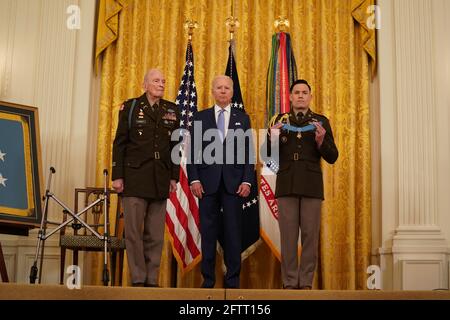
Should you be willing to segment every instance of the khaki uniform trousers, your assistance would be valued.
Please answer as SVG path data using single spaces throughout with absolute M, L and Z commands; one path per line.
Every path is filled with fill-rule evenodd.
M 147 284 L 158 285 L 160 263 L 164 239 L 166 204 L 167 200 L 155 200 L 133 197 L 123 197 L 124 217 L 125 237 L 128 262 L 131 275 L 132 284 Z
M 320 232 L 320 216 L 322 199 L 302 197 L 277 197 L 279 213 L 278 219 L 280 232 L 281 248 L 281 270 L 283 286 L 285 288 L 292 289 L 308 287 L 312 287 L 313 279 L 318 257 L 318 247 Z M 301 240 L 302 248 L 300 260 L 300 265 L 298 262 L 298 246 L 299 230 L 301 233 Z

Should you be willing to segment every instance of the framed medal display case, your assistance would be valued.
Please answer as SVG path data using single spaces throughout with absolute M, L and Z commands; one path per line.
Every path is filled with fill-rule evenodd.
M 28 235 L 28 230 L 39 226 L 41 219 L 41 187 L 42 179 L 40 167 L 41 158 L 39 138 L 39 131 L 38 112 L 37 108 L 10 103 L 0 101 L 0 233 Z

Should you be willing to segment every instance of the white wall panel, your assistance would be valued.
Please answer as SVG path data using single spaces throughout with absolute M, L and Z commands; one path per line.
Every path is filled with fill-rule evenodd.
M 84 187 L 95 181 L 87 173 L 93 174 L 95 170 L 95 144 L 90 146 L 87 142 L 96 141 L 97 113 L 98 103 L 93 98 L 99 94 L 98 85 L 94 85 L 93 62 L 96 1 L 86 0 L 0 0 L 0 100 L 37 107 L 40 121 L 41 166 L 43 170 L 43 186 L 47 185 L 48 167 L 54 166 L 57 172 L 52 180 L 51 191 L 62 201 L 73 208 L 74 187 Z M 22 237 L 0 235 L 0 241 L 7 242 L 7 261 L 9 277 L 18 282 L 28 282 L 29 269 L 34 259 L 37 229 L 34 229 L 28 238 Z M 59 283 L 59 240 L 57 234 L 46 240 L 44 283 Z M 81 29 L 69 29 L 66 24 L 69 17 L 67 7 L 77 4 L 81 9 Z M 51 201 L 49 212 L 49 219 L 58 222 L 62 221 L 62 208 Z

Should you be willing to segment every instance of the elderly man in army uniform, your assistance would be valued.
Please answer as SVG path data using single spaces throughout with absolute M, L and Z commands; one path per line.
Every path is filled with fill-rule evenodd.
M 311 88 L 306 80 L 297 80 L 291 85 L 290 92 L 291 109 L 289 113 L 277 115 L 271 122 L 275 124 L 270 128 L 268 143 L 279 143 L 279 169 L 277 173 L 276 189 L 275 193 L 278 203 L 279 215 L 278 219 L 281 239 L 281 269 L 283 288 L 288 289 L 311 289 L 318 256 L 321 204 L 324 198 L 322 172 L 319 159 L 323 158 L 332 165 L 338 158 L 338 152 L 329 122 L 325 116 L 312 112 L 309 107 L 312 97 Z M 299 266 L 297 248 L 300 229 L 302 250 Z
M 171 157 L 171 151 L 176 142 L 171 142 L 171 133 L 179 127 L 180 115 L 177 106 L 171 102 L 162 99 L 165 87 L 165 79 L 161 71 L 154 69 L 150 69 L 145 76 L 143 86 L 145 92 L 142 96 L 126 101 L 121 107 L 119 114 L 119 120 L 113 147 L 112 177 L 113 181 L 112 187 L 123 196 L 125 235 L 129 269 L 133 286 L 145 286 L 154 287 L 158 286 L 159 269 L 163 244 L 166 204 L 169 193 L 176 191 L 176 184 L 179 177 L 179 165 L 172 162 Z

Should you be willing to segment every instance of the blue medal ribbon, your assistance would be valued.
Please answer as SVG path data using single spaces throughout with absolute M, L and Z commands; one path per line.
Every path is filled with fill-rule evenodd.
M 285 124 L 280 128 L 288 131 L 297 132 L 302 132 L 313 131 L 317 128 L 312 124 L 310 124 L 306 126 L 300 127 L 296 127 L 289 124 Z M 322 126 L 322 122 L 320 121 L 319 122 Z

